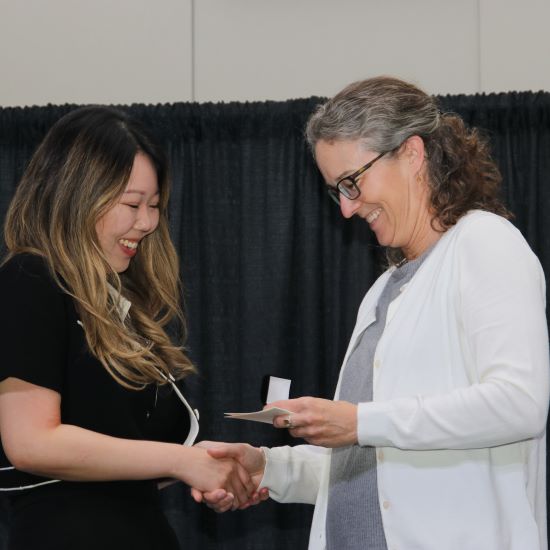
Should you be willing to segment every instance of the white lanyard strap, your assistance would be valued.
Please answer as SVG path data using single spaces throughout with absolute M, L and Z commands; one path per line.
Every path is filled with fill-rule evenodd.
M 168 377 L 161 372 L 161 375 L 171 384 L 174 391 L 180 400 L 186 408 L 188 412 L 190 420 L 190 428 L 189 433 L 186 439 L 183 444 L 185 446 L 190 446 L 194 443 L 199 431 L 199 413 L 197 409 L 192 409 L 187 401 L 175 383 L 175 379 L 170 373 Z

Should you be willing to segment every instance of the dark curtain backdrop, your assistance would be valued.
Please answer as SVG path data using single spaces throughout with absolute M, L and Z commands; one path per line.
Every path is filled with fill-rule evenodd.
M 320 98 L 277 102 L 213 104 L 134 105 L 123 107 L 150 125 L 164 143 L 171 160 L 174 184 L 171 205 L 171 228 L 181 259 L 189 333 L 189 350 L 198 367 L 200 374 L 186 383 L 186 391 L 201 413 L 200 439 L 240 441 L 269 446 L 293 443 L 285 433 L 263 424 L 224 419 L 223 412 L 259 410 L 262 376 L 270 374 L 292 379 L 291 396 L 309 395 L 332 398 L 341 362 L 361 298 L 381 269 L 383 256 L 362 220 L 343 220 L 334 204 L 325 195 L 321 180 L 302 136 L 306 119 Z M 504 176 L 504 195 L 507 204 L 516 215 L 515 222 L 539 257 L 548 276 L 550 272 L 550 93 L 523 93 L 440 97 L 442 109 L 460 113 L 469 124 L 483 128 L 490 138 L 493 150 Z M 306 548 L 312 507 L 305 505 L 280 505 L 271 501 L 246 511 L 218 515 L 193 503 L 186 488 L 180 485 L 165 490 L 163 503 L 184 548 L 259 549 Z M 4 217 L 10 199 L 30 155 L 52 123 L 75 106 L 0 109 L 0 218 Z M 6 504 L 0 499 L 0 549 L 10 517 Z

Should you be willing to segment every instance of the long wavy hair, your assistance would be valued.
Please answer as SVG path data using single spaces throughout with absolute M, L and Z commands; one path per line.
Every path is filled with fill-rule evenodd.
M 406 139 L 414 135 L 421 137 L 424 141 L 431 208 L 433 212 L 432 226 L 440 231 L 448 229 L 470 210 L 479 209 L 493 212 L 507 218 L 512 216 L 499 198 L 501 179 L 500 171 L 491 157 L 488 141 L 476 128 L 468 129 L 459 115 L 440 112 L 436 99 L 413 85 L 393 77 L 381 76 L 350 84 L 335 96 L 317 108 L 309 119 L 306 128 L 306 137 L 313 152 L 318 141 L 359 140 L 365 148 L 374 152 L 395 154 Z
M 34 154 L 17 188 L 7 213 L 4 232 L 8 254 L 4 261 L 19 253 L 33 253 L 44 258 L 56 283 L 73 298 L 86 334 L 89 349 L 118 383 L 132 389 L 139 389 L 150 383 L 165 383 L 170 376 L 179 379 L 195 370 L 184 349 L 185 324 L 181 306 L 178 258 L 169 234 L 167 216 L 169 185 L 166 159 L 161 148 L 152 136 L 140 123 L 121 111 L 108 107 L 90 106 L 74 110 L 60 119 L 50 130 Z M 126 188 L 137 153 L 142 153 L 150 159 L 156 171 L 160 199 L 158 228 L 141 241 L 138 253 L 124 273 L 118 274 L 110 266 L 100 246 L 96 229 L 97 220 L 117 202 Z M 129 315 L 123 319 L 119 313 L 119 295 L 126 297 L 132 304 Z M 177 327 L 178 338 L 173 342 L 166 332 L 168 323 Z

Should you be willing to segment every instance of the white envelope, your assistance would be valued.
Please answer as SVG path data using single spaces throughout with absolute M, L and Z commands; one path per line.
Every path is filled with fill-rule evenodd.
M 265 423 L 272 424 L 273 420 L 276 416 L 283 415 L 288 415 L 292 413 L 290 411 L 276 407 L 271 408 L 265 409 L 260 411 L 244 413 L 224 413 L 226 418 L 231 418 L 236 419 L 247 420 Z

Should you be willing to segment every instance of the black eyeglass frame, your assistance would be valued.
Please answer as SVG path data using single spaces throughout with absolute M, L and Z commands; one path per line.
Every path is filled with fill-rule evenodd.
M 340 179 L 335 186 L 327 185 L 327 191 L 330 197 L 339 205 L 340 203 L 340 199 L 339 195 L 341 194 L 349 200 L 355 200 L 360 196 L 361 192 L 357 184 L 357 179 L 378 160 L 388 153 L 388 151 L 380 153 L 380 154 L 353 173 Z

